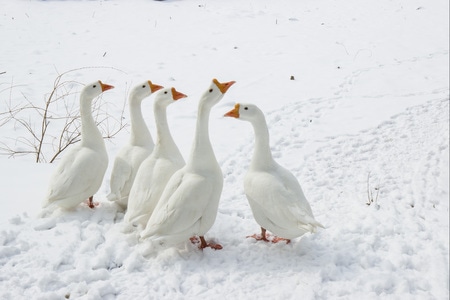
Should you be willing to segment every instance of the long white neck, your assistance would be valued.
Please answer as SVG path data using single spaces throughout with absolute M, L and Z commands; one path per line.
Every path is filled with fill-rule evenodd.
M 156 125 L 157 133 L 157 139 L 156 146 L 160 149 L 164 149 L 164 151 L 169 153 L 162 153 L 163 155 L 170 153 L 174 151 L 179 152 L 177 147 L 173 139 L 168 125 L 167 118 L 167 112 L 166 114 L 167 107 L 158 105 L 154 105 L 154 116 Z
M 92 114 L 92 99 L 89 99 L 81 94 L 80 101 L 81 128 L 81 144 L 85 147 L 94 147 L 100 144 L 104 145 L 103 137 L 96 124 Z
M 195 169 L 204 169 L 213 166 L 214 162 L 218 166 L 217 160 L 214 153 L 210 140 L 209 135 L 209 119 L 211 107 L 204 105 L 200 102 L 199 106 L 194 140 L 193 143 L 188 164 L 191 167 Z
M 264 116 L 255 120 L 252 123 L 254 129 L 255 137 L 255 146 L 250 168 L 255 169 L 255 168 L 260 169 L 268 169 L 274 166 L 274 162 L 270 148 L 269 133 L 268 128 Z
M 141 101 L 130 101 L 129 107 L 130 113 L 131 123 L 131 127 L 130 144 L 140 146 L 149 146 L 153 147 L 154 143 L 150 132 L 146 124 L 142 114 L 141 105 Z

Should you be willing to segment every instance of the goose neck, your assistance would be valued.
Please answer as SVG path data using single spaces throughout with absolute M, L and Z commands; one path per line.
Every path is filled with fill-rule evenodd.
M 257 165 L 260 167 L 270 167 L 274 162 L 270 147 L 270 141 L 268 128 L 264 118 L 252 122 L 253 127 L 255 136 L 255 146 L 252 161 L 252 166 Z
M 131 131 L 130 140 L 131 144 L 136 145 L 145 145 L 152 144 L 152 137 L 143 117 L 141 106 L 141 102 L 135 101 L 131 101 L 129 107 L 130 111 Z
M 214 164 L 215 163 L 218 165 L 209 137 L 209 117 L 211 108 L 199 105 L 195 134 L 189 162 L 193 168 L 205 168 Z
M 175 145 L 174 141 L 171 135 L 167 120 L 167 107 L 156 105 L 154 105 L 154 116 L 156 125 L 157 135 L 157 144 L 167 149 L 168 148 Z
M 88 99 L 87 97 L 81 96 L 80 101 L 80 106 L 81 128 L 81 142 L 83 146 L 90 146 L 94 144 L 98 144 L 100 140 L 103 141 L 102 135 L 97 126 L 92 114 L 92 99 Z

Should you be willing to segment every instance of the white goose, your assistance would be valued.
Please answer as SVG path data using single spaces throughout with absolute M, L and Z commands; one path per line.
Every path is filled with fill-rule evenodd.
M 221 100 L 228 89 L 234 82 L 221 83 L 214 79 L 199 101 L 195 135 L 190 155 L 186 166 L 174 173 L 167 184 L 159 201 L 145 228 L 140 235 L 142 239 L 146 239 L 153 244 L 167 246 L 173 245 L 184 241 L 193 236 L 199 235 L 201 243 L 200 245 L 202 249 L 209 246 L 215 249 L 222 249 L 220 245 L 207 243 L 204 238 L 204 234 L 211 228 L 214 223 L 217 213 L 219 201 L 223 185 L 223 175 L 214 153 L 209 137 L 209 117 L 211 108 Z
M 49 190 L 47 195 L 42 204 L 45 211 L 56 206 L 66 209 L 73 208 L 85 200 L 89 198 L 89 207 L 94 208 L 93 195 L 97 192 L 101 185 L 108 165 L 108 158 L 103 138 L 98 128 L 92 115 L 92 100 L 103 92 L 113 88 L 113 86 L 105 84 L 99 80 L 84 87 L 81 93 L 80 98 L 81 132 L 81 141 L 72 148 L 61 160 L 50 180 Z
M 324 227 L 320 223 L 315 220 L 310 206 L 304 195 L 299 183 L 292 173 L 280 165 L 273 159 L 269 143 L 269 133 L 263 112 L 256 105 L 250 104 L 236 104 L 234 109 L 225 114 L 225 116 L 238 118 L 242 120 L 249 121 L 253 125 L 255 136 L 255 148 L 249 169 L 244 178 L 244 190 L 256 221 L 261 227 L 261 235 L 255 235 L 251 236 L 259 240 L 268 241 L 266 234 L 266 229 L 281 237 L 273 237 L 272 242 L 277 242 L 284 239 L 288 244 L 291 238 L 299 237 L 308 232 L 315 232 L 318 227 Z
M 137 173 L 129 195 L 128 208 L 123 220 L 129 223 L 144 228 L 146 225 L 166 185 L 173 173 L 183 167 L 185 163 L 184 159 L 174 141 L 172 137 L 168 126 L 166 110 L 169 105 L 182 98 L 187 97 L 185 94 L 179 92 L 174 88 L 165 88 L 158 92 L 153 103 L 154 116 L 157 130 L 157 139 L 154 150 L 150 156 L 143 161 Z
M 141 105 L 142 101 L 153 93 L 164 87 L 152 83 L 151 81 L 146 81 L 133 88 L 130 94 L 129 101 L 129 106 L 131 125 L 131 133 L 129 141 L 121 149 L 118 153 L 115 159 L 110 181 L 110 194 L 107 196 L 108 200 L 115 202 L 124 210 L 127 208 L 128 198 L 130 191 L 140 164 L 151 154 L 154 147 L 154 143 L 152 137 L 143 117 L 141 109 Z

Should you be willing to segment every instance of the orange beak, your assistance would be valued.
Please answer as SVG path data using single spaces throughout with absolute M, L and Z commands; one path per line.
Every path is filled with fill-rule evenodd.
M 187 97 L 188 96 L 182 93 L 177 91 L 176 90 L 176 89 L 172 87 L 172 90 L 171 88 L 173 98 L 175 101 L 179 99 Z
M 148 82 L 152 93 L 153 93 L 163 88 L 164 87 L 156 84 L 154 84 L 149 80 Z
M 226 83 L 221 83 L 216 79 L 214 77 L 213 81 L 217 86 L 223 95 L 224 94 L 225 94 L 228 89 L 235 83 L 235 81 L 225 82 Z
M 234 109 L 233 109 L 225 114 L 224 117 L 230 117 L 239 118 L 240 114 L 239 116 L 239 110 L 240 104 L 239 103 L 235 104 L 235 105 Z
M 102 83 L 103 82 L 99 81 L 100 84 L 102 89 L 102 92 L 104 92 L 110 89 L 113 89 L 114 87 L 114 86 Z

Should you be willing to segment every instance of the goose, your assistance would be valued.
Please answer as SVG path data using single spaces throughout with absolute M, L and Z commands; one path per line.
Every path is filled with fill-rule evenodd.
M 269 132 L 263 112 L 254 104 L 241 104 L 237 103 L 233 109 L 223 116 L 237 118 L 251 123 L 253 127 L 255 136 L 255 147 L 249 168 L 244 178 L 244 190 L 256 222 L 261 226 L 261 236 L 257 234 L 250 236 L 258 240 L 269 241 L 266 229 L 277 235 L 270 239 L 274 242 L 285 241 L 289 243 L 291 239 L 299 237 L 308 232 L 314 233 L 318 227 L 324 227 L 314 217 L 310 206 L 296 177 L 289 171 L 280 165 L 273 159 L 269 143 Z
M 92 115 L 92 103 L 93 99 L 105 91 L 113 88 L 113 86 L 97 81 L 85 86 L 81 92 L 80 99 L 81 131 L 81 141 L 72 147 L 63 157 L 51 177 L 47 195 L 42 203 L 43 213 L 56 206 L 65 209 L 70 209 L 75 207 L 86 199 L 89 199 L 89 207 L 94 209 L 93 196 L 99 189 L 102 183 L 108 164 L 108 156 L 103 138 Z
M 131 125 L 131 134 L 129 140 L 121 149 L 116 156 L 110 178 L 110 192 L 107 198 L 118 205 L 121 210 L 126 210 L 128 202 L 128 197 L 138 169 L 141 163 L 151 154 L 154 147 L 154 143 L 150 132 L 143 117 L 141 109 L 141 104 L 143 100 L 164 87 L 155 84 L 150 81 L 146 81 L 134 87 L 131 91 L 129 99 L 129 106 Z
M 233 81 L 222 83 L 214 79 L 199 100 L 195 134 L 189 157 L 185 166 L 174 173 L 168 182 L 145 228 L 140 234 L 141 239 L 149 242 L 151 246 L 172 246 L 190 238 L 195 238 L 199 235 L 201 249 L 208 247 L 215 249 L 222 249 L 221 244 L 207 243 L 204 236 L 214 223 L 217 213 L 219 201 L 223 186 L 223 175 L 214 153 L 209 136 L 209 117 L 212 107 L 220 101 L 226 92 L 235 82 Z
M 162 193 L 167 182 L 173 174 L 176 171 L 185 165 L 184 159 L 174 141 L 172 137 L 168 126 L 166 110 L 169 105 L 182 98 L 187 97 L 185 94 L 179 92 L 174 88 L 165 88 L 158 92 L 155 97 L 153 104 L 154 116 L 156 124 L 157 134 L 157 140 L 153 151 L 150 156 L 143 161 L 137 173 L 129 195 L 128 207 L 124 219 L 127 223 L 144 228 Z

